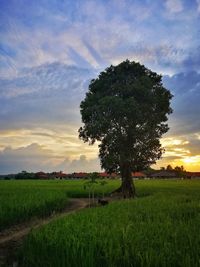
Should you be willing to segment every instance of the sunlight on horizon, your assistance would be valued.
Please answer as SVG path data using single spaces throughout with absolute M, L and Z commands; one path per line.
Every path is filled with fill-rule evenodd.
M 137 0 L 133 1 L 118 1 L 31 1 L 29 6 L 26 1 L 0 1 L 1 14 L 0 19 L 0 36 L 1 40 L 0 49 L 0 107 L 0 172 L 12 172 L 28 168 L 36 170 L 40 169 L 65 168 L 65 161 L 75 161 L 80 170 L 86 168 L 83 162 L 93 162 L 93 169 L 100 168 L 98 156 L 98 145 L 90 146 L 78 139 L 78 130 L 81 125 L 80 103 L 84 98 L 91 80 L 96 78 L 100 72 L 111 65 L 115 65 L 127 59 L 139 62 L 154 72 L 161 73 L 163 86 L 171 91 L 174 96 L 171 102 L 173 113 L 168 117 L 169 131 L 161 140 L 162 146 L 166 149 L 162 159 L 157 162 L 156 167 L 171 165 L 184 165 L 186 169 L 200 171 L 200 126 L 199 122 L 200 106 L 200 72 L 199 49 L 200 38 L 198 25 L 200 16 L 200 7 L 199 0 L 191 1 L 141 1 Z

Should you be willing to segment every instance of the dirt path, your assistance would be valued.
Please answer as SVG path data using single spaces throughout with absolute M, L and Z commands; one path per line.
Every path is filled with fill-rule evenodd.
M 87 207 L 89 203 L 89 199 L 79 198 L 73 198 L 75 199 L 71 199 L 66 207 L 63 211 L 58 213 L 54 213 L 49 217 L 41 219 L 32 219 L 31 221 L 17 225 L 5 230 L 0 233 L 0 266 L 7 266 L 5 262 L 9 262 L 10 264 L 9 266 L 18 266 L 10 262 L 13 262 L 13 256 L 16 250 L 22 243 L 24 237 L 33 229 L 35 229 L 52 221 L 58 218 L 65 216 L 66 214 L 70 214 Z

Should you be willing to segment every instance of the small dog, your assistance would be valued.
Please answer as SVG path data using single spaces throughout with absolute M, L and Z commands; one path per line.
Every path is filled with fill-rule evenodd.
M 108 204 L 108 201 L 103 199 L 98 199 L 98 204 L 102 204 L 100 205 L 104 206 Z

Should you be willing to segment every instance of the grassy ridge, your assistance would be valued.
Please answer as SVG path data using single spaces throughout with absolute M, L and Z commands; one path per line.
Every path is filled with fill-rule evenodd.
M 88 191 L 84 189 L 83 185 L 86 181 L 59 181 L 51 180 L 47 181 L 31 180 L 25 180 L 21 181 L 15 180 L 9 181 L 0 181 L 0 230 L 8 227 L 12 225 L 29 219 L 34 216 L 42 216 L 50 214 L 53 211 L 62 209 L 66 205 L 68 197 L 88 197 Z M 110 192 L 119 185 L 119 181 L 115 181 L 110 183 L 106 187 L 98 186 L 96 188 L 96 193 L 101 194 L 102 190 L 106 192 Z
M 65 266 L 73 267 L 77 266 L 84 267 L 102 266 L 113 267 L 143 266 L 147 267 L 166 266 L 194 267 L 200 266 L 199 250 L 200 246 L 200 181 L 138 181 L 136 184 L 139 194 L 145 196 L 134 200 L 126 200 L 109 204 L 109 206 L 102 208 L 94 208 L 83 211 L 55 221 L 46 226 L 32 232 L 28 237 L 23 246 L 20 257 L 22 266 L 36 267 L 45 266 L 51 267 L 58 266 L 58 267 Z

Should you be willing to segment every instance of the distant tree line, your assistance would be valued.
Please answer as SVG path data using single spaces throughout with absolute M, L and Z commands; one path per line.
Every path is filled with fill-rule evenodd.
M 24 179 L 22 180 L 26 179 L 24 180 L 29 179 L 38 179 L 36 174 L 31 172 L 23 171 L 15 175 L 15 179 L 19 180 Z
M 79 173 L 65 174 L 60 171 L 60 172 L 47 173 L 39 172 L 36 173 L 30 172 L 24 170 L 16 174 L 0 175 L 0 179 L 8 180 L 12 179 L 21 180 L 27 180 L 36 179 L 34 180 L 41 179 L 71 179 L 75 178 L 93 180 L 108 178 L 112 179 L 114 178 L 118 178 L 121 176 L 120 175 L 113 173 L 113 174 L 109 176 L 108 174 L 106 177 L 106 173 L 99 173 L 95 172 L 91 173 Z M 146 176 L 144 177 L 150 177 L 148 178 L 154 177 L 154 174 L 156 174 L 160 172 L 173 173 L 174 177 L 181 178 L 187 178 L 190 173 L 189 173 L 185 170 L 184 166 L 177 166 L 173 168 L 170 164 L 165 167 L 161 167 L 160 170 L 156 170 L 150 167 L 146 169 L 141 172 Z
M 165 167 L 161 167 L 160 170 L 171 171 L 175 172 L 177 177 L 183 177 L 183 178 L 187 176 L 187 172 L 184 167 L 185 166 L 177 166 L 173 168 L 170 164 Z

